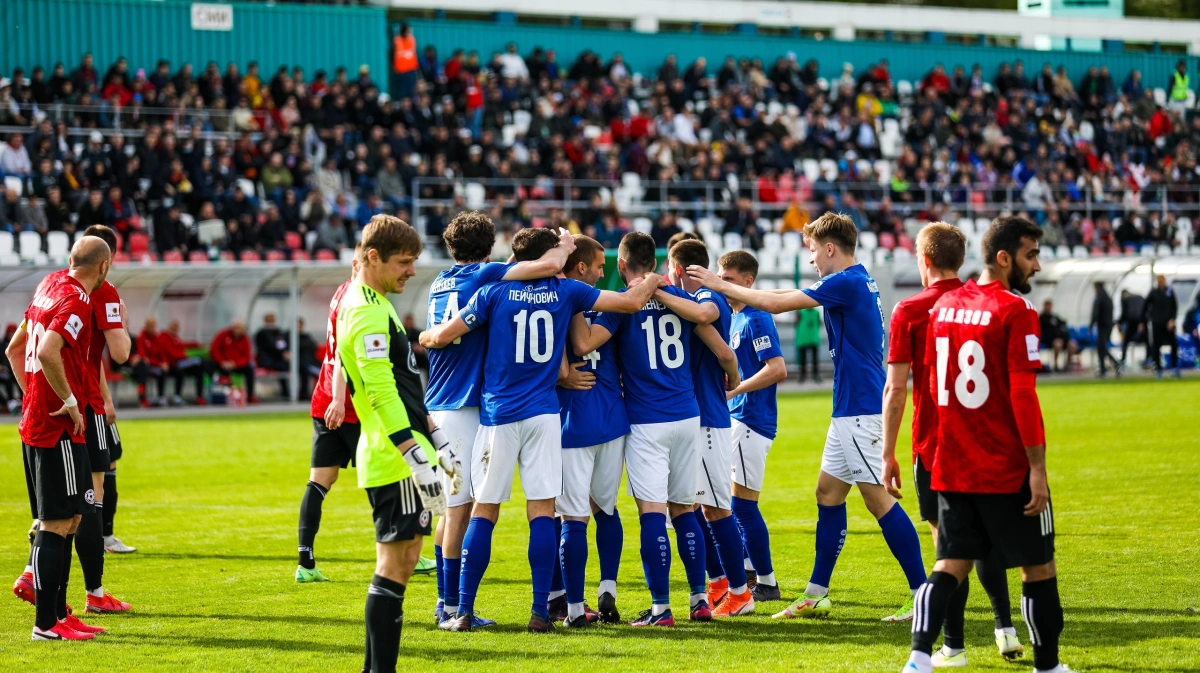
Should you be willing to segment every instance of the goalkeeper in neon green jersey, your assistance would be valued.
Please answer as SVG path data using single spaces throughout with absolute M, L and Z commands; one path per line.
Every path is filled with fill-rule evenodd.
M 338 316 L 338 352 L 361 427 L 356 459 L 359 486 L 367 490 L 376 529 L 377 557 L 375 573 L 368 591 L 365 614 L 367 633 L 364 672 L 394 673 L 402 630 L 404 589 L 418 560 L 423 536 L 430 534 L 432 517 L 444 514 L 447 500 L 430 459 L 436 460 L 451 476 L 451 489 L 461 482 L 461 469 L 425 409 L 421 379 L 406 335 L 387 294 L 403 292 L 405 282 L 415 274 L 415 261 L 422 248 L 420 237 L 408 224 L 393 216 L 377 215 L 363 229 L 358 272 L 343 297 Z M 434 445 L 442 448 L 435 458 Z

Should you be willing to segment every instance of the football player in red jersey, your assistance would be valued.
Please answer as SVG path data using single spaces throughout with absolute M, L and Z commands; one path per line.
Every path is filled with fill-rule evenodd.
M 929 381 L 930 371 L 924 362 L 930 310 L 942 296 L 964 285 L 957 275 L 965 257 L 967 238 L 959 228 L 944 222 L 925 225 L 916 238 L 917 264 L 924 290 L 898 303 L 892 313 L 889 332 L 888 369 L 884 393 L 883 483 L 894 497 L 901 499 L 901 477 L 895 454 L 897 439 L 907 399 L 907 381 L 911 369 L 913 381 L 913 411 L 912 426 L 913 476 L 921 518 L 929 522 L 935 545 L 937 540 L 938 496 L 930 487 L 930 472 L 937 446 L 937 408 Z M 1012 624 L 1005 567 L 994 560 L 976 562 L 976 572 L 991 601 L 996 622 L 996 642 L 1002 656 L 1013 659 L 1024 653 Z M 953 666 L 966 663 L 962 615 L 954 606 L 967 603 L 970 580 L 965 577 L 953 599 L 944 629 L 945 647 L 932 657 L 935 665 Z
M 346 382 L 338 359 L 336 327 L 338 310 L 342 297 L 357 273 L 359 261 L 357 255 L 352 262 L 352 276 L 337 288 L 329 304 L 326 341 L 327 350 L 312 397 L 310 410 L 313 426 L 312 454 L 310 466 L 310 476 L 300 507 L 298 534 L 299 563 L 295 573 L 295 580 L 302 583 L 328 581 L 316 564 L 313 546 L 321 522 L 323 500 L 337 479 L 341 468 L 345 468 L 354 460 L 360 433 L 360 425 L 352 403 L 346 394 Z
M 69 271 L 40 285 L 22 323 L 6 351 L 17 381 L 24 392 L 23 413 L 19 427 L 32 509 L 39 522 L 32 553 L 36 614 L 32 640 L 88 640 L 103 629 L 87 626 L 68 613 L 65 602 L 73 537 L 82 515 L 95 513 L 90 504 L 94 498 L 85 439 L 86 421 L 75 392 L 87 398 L 95 373 L 87 363 L 92 326 L 92 309 L 89 295 L 104 283 L 113 256 L 102 238 L 84 236 L 72 247 Z
M 1038 312 L 1030 302 L 1013 292 L 1029 293 L 1030 279 L 1040 268 L 1038 258 L 1041 229 L 1025 218 L 1006 216 L 995 219 L 981 241 L 985 267 L 979 279 L 944 295 L 932 308 L 924 364 L 934 368 L 930 381 L 938 412 L 938 434 L 930 484 L 939 496 L 937 558 L 932 574 L 917 595 L 912 633 L 912 652 L 903 673 L 930 673 L 932 646 L 951 607 L 951 599 L 977 559 L 995 558 L 1006 567 L 1022 568 L 1022 610 L 1033 644 L 1035 673 L 1060 673 L 1069 670 L 1058 661 L 1058 640 L 1064 624 L 1054 561 L 1054 525 L 1046 472 L 1044 427 L 1035 387 L 1036 372 L 1040 369 Z

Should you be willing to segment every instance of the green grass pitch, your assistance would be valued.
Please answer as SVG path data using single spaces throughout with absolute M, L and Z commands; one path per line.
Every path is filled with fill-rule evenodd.
M 119 536 L 141 549 L 134 555 L 107 558 L 106 587 L 135 606 L 133 613 L 92 618 L 111 632 L 90 643 L 30 643 L 33 608 L 11 596 L 0 597 L 0 671 L 358 671 L 361 665 L 363 603 L 373 567 L 372 527 L 365 495 L 346 473 L 327 499 L 316 552 L 330 584 L 294 584 L 297 509 L 307 475 L 311 428 L 305 415 L 122 422 L 126 453 L 120 468 Z M 1196 439 L 1200 381 L 1043 385 L 1061 586 L 1066 615 L 1062 660 L 1081 671 L 1200 671 L 1200 556 L 1197 552 L 1200 446 Z M 492 563 L 479 595 L 478 610 L 501 623 L 496 631 L 461 634 L 440 633 L 433 627 L 434 577 L 415 577 L 408 588 L 400 670 L 567 671 L 897 671 L 908 656 L 909 625 L 879 622 L 905 599 L 905 580 L 860 498 L 850 495 L 850 535 L 833 579 L 834 614 L 822 621 L 772 621 L 768 615 L 786 604 L 767 603 L 751 618 L 649 631 L 616 626 L 538 636 L 523 633 L 530 602 L 524 511 L 517 500 L 505 507 L 496 534 Z M 786 594 L 793 597 L 809 578 L 816 511 L 813 493 L 830 406 L 829 394 L 781 397 L 781 432 L 772 452 L 763 505 L 771 532 L 776 573 Z M 27 506 L 16 427 L 6 426 L 0 452 L 0 551 L 6 581 L 19 575 L 26 558 Z M 976 583 L 969 602 L 967 638 L 972 671 L 1030 671 L 1031 659 L 1007 665 L 994 653 L 990 608 Z M 637 518 L 632 501 L 624 494 L 619 505 L 627 533 L 617 603 L 629 617 L 649 603 L 639 563 Z M 675 556 L 672 575 L 675 606 L 687 605 L 682 565 Z M 82 574 L 75 563 L 69 601 L 83 608 Z M 592 547 L 586 594 L 593 601 L 599 566 Z M 915 499 L 906 480 L 904 507 L 916 519 Z M 934 560 L 926 528 L 918 522 L 926 559 Z M 1012 570 L 1009 587 L 1016 608 L 1020 577 Z M 1028 633 L 1017 615 L 1017 629 L 1027 645 Z

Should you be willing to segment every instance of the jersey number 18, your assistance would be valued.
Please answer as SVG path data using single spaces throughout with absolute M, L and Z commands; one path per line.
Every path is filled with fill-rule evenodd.
M 957 356 L 960 373 L 955 380 L 954 390 L 956 398 L 962 406 L 968 409 L 977 409 L 986 402 L 990 391 L 990 383 L 984 372 L 985 356 L 983 348 L 977 341 L 967 340 L 960 348 Z M 946 388 L 946 383 L 950 346 L 949 337 L 937 337 L 935 343 L 937 362 L 938 406 L 948 406 L 950 391 Z
M 646 342 L 650 369 L 658 369 L 658 357 L 660 353 L 662 362 L 668 369 L 674 369 L 682 366 L 685 356 L 681 339 L 682 327 L 679 318 L 674 315 L 661 315 L 658 320 L 658 329 L 656 335 L 654 316 L 647 316 L 641 325 L 646 335 Z

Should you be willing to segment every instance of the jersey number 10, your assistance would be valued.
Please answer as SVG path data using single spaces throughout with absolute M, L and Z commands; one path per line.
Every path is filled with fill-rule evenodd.
M 552 315 L 548 311 L 542 310 L 535 311 L 530 315 L 528 310 L 522 310 L 513 317 L 516 326 L 516 344 L 515 363 L 524 363 L 527 349 L 530 358 L 537 363 L 544 363 L 549 361 L 552 355 L 554 335 Z M 544 340 L 542 334 L 544 330 Z M 528 349 L 526 345 L 528 339 Z
M 990 383 L 984 372 L 985 356 L 983 348 L 977 341 L 967 340 L 960 348 L 957 356 L 960 373 L 955 380 L 954 391 L 959 404 L 968 409 L 977 409 L 986 402 L 990 392 Z M 946 383 L 950 346 L 949 337 L 937 337 L 935 342 L 937 361 L 938 406 L 948 406 L 950 391 L 946 388 Z

